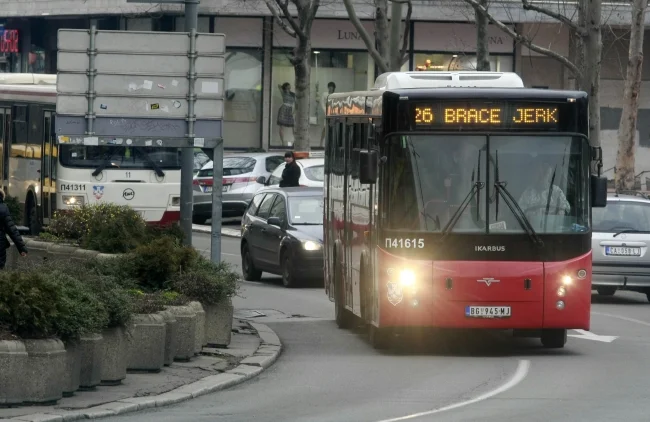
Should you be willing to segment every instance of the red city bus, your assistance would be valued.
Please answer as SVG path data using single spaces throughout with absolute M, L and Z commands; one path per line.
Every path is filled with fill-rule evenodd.
M 591 208 L 606 205 L 606 179 L 601 177 L 602 151 L 588 143 L 588 100 L 585 92 L 527 89 L 517 74 L 493 72 L 397 72 L 380 75 L 372 91 L 330 94 L 327 109 L 328 133 L 325 154 L 324 240 L 326 292 L 335 303 L 337 325 L 344 329 L 360 318 L 369 328 L 371 343 L 378 348 L 388 347 L 395 333 L 408 328 L 512 329 L 517 334 L 540 337 L 544 347 L 561 348 L 567 342 L 567 329 L 589 329 L 591 300 Z

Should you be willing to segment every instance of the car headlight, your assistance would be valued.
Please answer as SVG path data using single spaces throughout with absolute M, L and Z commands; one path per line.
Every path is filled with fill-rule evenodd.
M 85 200 L 84 196 L 80 195 L 63 195 L 62 197 L 62 201 L 65 205 L 70 206 L 83 206 L 85 201 Z
M 323 246 L 319 243 L 312 241 L 307 241 L 303 242 L 303 247 L 305 250 L 312 251 L 320 250 L 322 247 Z
M 406 269 L 405 269 L 400 272 L 399 277 L 399 281 L 402 286 L 406 287 L 410 287 L 414 285 L 416 281 L 415 273 L 413 271 Z

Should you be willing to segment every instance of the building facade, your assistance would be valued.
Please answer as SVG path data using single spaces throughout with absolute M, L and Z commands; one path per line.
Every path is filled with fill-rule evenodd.
M 199 9 L 199 32 L 226 33 L 226 73 L 224 131 L 225 146 L 229 149 L 263 148 L 268 149 L 290 148 L 293 141 L 292 129 L 278 126 L 278 114 L 284 101 L 280 87 L 288 82 L 293 90 L 294 78 L 289 56 L 296 41 L 274 23 L 263 1 L 219 0 L 202 0 Z M 183 31 L 182 5 L 128 3 L 124 0 L 36 0 L 29 2 L 0 0 L 0 72 L 56 73 L 57 31 L 62 28 L 89 28 L 92 22 L 104 30 Z M 378 75 L 375 64 L 360 36 L 349 20 L 340 1 L 322 6 L 312 29 L 310 140 L 312 148 L 322 146 L 324 131 L 324 100 L 331 89 L 337 92 L 369 89 Z M 458 0 L 432 6 L 430 2 L 414 1 L 413 20 L 409 29 L 408 59 L 401 70 L 468 70 L 476 68 L 476 28 L 470 18 L 474 15 Z M 606 172 L 612 178 L 616 154 L 616 136 L 620 118 L 629 33 L 625 31 L 629 11 L 624 4 L 617 7 L 603 33 L 602 86 L 602 134 Z M 570 72 L 556 60 L 532 51 L 516 42 L 497 27 L 490 25 L 488 35 L 491 69 L 497 71 L 514 71 L 521 75 L 527 86 L 553 89 L 574 87 Z M 522 10 L 519 2 L 513 2 L 510 10 L 503 9 L 495 12 L 498 19 L 530 37 L 538 45 L 564 55 L 570 53 L 569 30 L 557 22 Z M 650 94 L 647 90 L 650 79 L 650 64 L 644 67 L 637 146 L 637 173 L 650 169 L 650 118 Z M 366 2 L 360 3 L 356 9 L 368 33 L 373 36 L 372 8 Z

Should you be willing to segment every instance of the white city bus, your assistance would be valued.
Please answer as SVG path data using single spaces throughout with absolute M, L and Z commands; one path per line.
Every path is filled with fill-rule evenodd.
M 178 221 L 180 217 L 180 179 L 181 155 L 180 148 L 158 147 L 132 147 L 127 144 L 115 146 L 58 145 L 55 130 L 56 100 L 56 75 L 18 74 L 0 74 L 0 132 L 2 156 L 0 163 L 1 182 L 7 193 L 19 200 L 23 208 L 23 224 L 29 227 L 31 234 L 39 233 L 42 226 L 48 224 L 55 210 L 69 209 L 84 204 L 95 204 L 105 202 L 127 205 L 135 209 L 150 223 L 166 224 Z

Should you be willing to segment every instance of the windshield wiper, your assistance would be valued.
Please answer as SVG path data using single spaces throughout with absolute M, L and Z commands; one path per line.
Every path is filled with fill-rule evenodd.
M 111 159 L 114 154 L 112 153 L 114 152 L 107 152 L 104 157 L 105 157 L 103 162 L 93 171 L 92 176 L 96 176 L 98 175 L 105 169 L 113 164 Z M 122 151 L 126 148 L 124 147 L 120 147 L 115 149 L 117 150 L 115 151 Z M 109 151 L 111 151 L 110 148 Z
M 506 186 L 507 182 L 499 180 L 498 151 L 496 151 L 495 164 L 495 182 L 494 184 L 497 195 L 497 211 L 498 209 L 498 197 L 503 195 L 504 201 L 515 217 L 521 226 L 534 243 L 541 248 L 544 244 L 540 237 L 538 236 L 524 212 L 518 204 L 516 200 L 505 186 Z
M 442 237 L 440 238 L 440 242 L 444 241 L 445 239 L 459 220 L 461 215 L 470 203 L 474 197 L 486 184 L 477 180 L 473 185 L 470 191 L 465 198 L 457 210 L 452 216 L 450 220 L 447 224 L 442 231 Z
M 162 177 L 161 178 L 165 176 L 165 174 L 155 161 L 149 157 L 148 153 L 142 151 L 137 148 L 134 148 L 135 152 L 142 156 L 152 167 L 158 177 Z
M 621 234 L 626 233 L 650 233 L 650 231 L 645 230 L 629 229 L 624 229 L 614 234 L 613 237 L 615 237 Z

